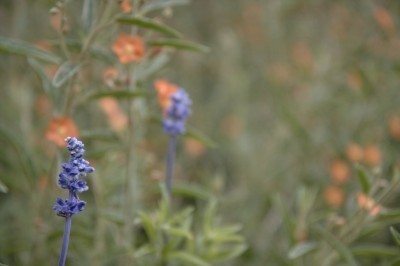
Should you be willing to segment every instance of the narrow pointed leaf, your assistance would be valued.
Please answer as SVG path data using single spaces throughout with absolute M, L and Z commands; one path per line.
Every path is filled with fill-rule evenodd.
M 219 145 L 217 143 L 203 133 L 196 129 L 190 126 L 185 134 L 185 137 L 192 138 L 200 142 L 209 148 L 215 148 Z
M 303 256 L 313 251 L 317 248 L 317 243 L 315 242 L 304 242 L 298 244 L 289 250 L 288 254 L 288 258 L 291 259 L 295 259 Z
M 172 28 L 160 22 L 158 22 L 154 20 L 142 17 L 132 16 L 122 16 L 118 18 L 117 17 L 117 21 L 122 24 L 134 25 L 143 28 L 155 31 L 163 34 L 169 37 L 179 38 L 182 36 L 179 32 Z
M 399 247 L 400 245 L 400 234 L 394 227 L 390 227 L 390 230 L 392 235 L 396 242 Z
M 368 194 L 370 190 L 371 186 L 371 184 L 367 173 L 365 169 L 364 170 L 361 166 L 357 166 L 357 170 L 358 178 L 360 184 L 363 192 L 366 194 Z
M 30 57 L 43 60 L 47 62 L 56 63 L 56 64 L 60 62 L 60 58 L 53 54 L 45 51 L 36 47 L 35 46 L 23 41 L 19 40 L 10 39 L 5 37 L 0 37 L 0 52 L 2 52 Z
M 176 184 L 173 188 L 173 194 L 175 195 L 179 195 L 184 197 L 201 199 L 202 200 L 208 200 L 211 196 L 211 194 L 207 191 L 199 187 L 199 186 L 187 184 Z
M 6 185 L 0 180 L 0 192 L 5 193 L 9 192 L 8 191 L 8 189 Z
M 146 43 L 150 46 L 157 47 L 167 47 L 176 49 L 196 52 L 200 52 L 204 53 L 209 51 L 209 48 L 203 45 L 199 44 L 189 41 L 178 39 L 159 39 L 155 40 L 151 40 Z
M 205 266 L 209 266 L 210 264 L 199 257 L 193 254 L 185 252 L 173 252 L 168 255 L 168 256 L 170 259 L 174 259 L 179 261 L 183 263 L 183 265 Z
M 143 6 L 144 7 L 140 10 L 143 14 L 154 11 L 170 7 L 174 6 L 183 5 L 190 3 L 190 1 L 186 0 L 160 0 L 156 1 L 150 2 Z
M 351 250 L 352 254 L 356 256 L 370 257 L 374 257 L 381 256 L 379 257 L 398 256 L 400 252 L 398 248 L 392 246 L 388 246 L 380 244 L 362 244 L 352 247 Z

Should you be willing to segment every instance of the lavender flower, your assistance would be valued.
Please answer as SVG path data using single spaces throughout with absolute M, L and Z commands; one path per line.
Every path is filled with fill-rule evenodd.
M 187 119 L 191 113 L 191 109 L 190 108 L 192 103 L 188 95 L 184 89 L 180 88 L 170 96 L 170 104 L 165 113 L 163 124 L 164 132 L 171 136 L 170 137 L 168 148 L 166 166 L 166 186 L 167 192 L 169 196 L 171 195 L 173 174 L 174 164 L 176 153 L 177 136 L 185 132 L 185 124 Z
M 72 219 L 72 215 L 82 212 L 86 204 L 85 202 L 79 199 L 78 194 L 88 190 L 87 182 L 81 178 L 94 171 L 94 168 L 90 166 L 89 162 L 84 159 L 83 156 L 85 151 L 83 143 L 74 137 L 69 137 L 65 139 L 67 144 L 67 148 L 70 154 L 70 158 L 68 162 L 62 164 L 61 171 L 59 175 L 58 183 L 60 187 L 69 191 L 69 198 L 64 200 L 58 197 L 53 207 L 53 209 L 58 215 L 66 218 L 66 222 L 65 227 L 61 252 L 59 262 L 59 266 L 65 265 Z
M 177 135 L 181 134 L 185 132 L 185 123 L 191 112 L 190 108 L 192 103 L 188 95 L 184 89 L 180 88 L 175 92 L 171 95 L 170 99 L 171 101 L 169 106 L 166 111 L 166 114 L 164 118 L 163 123 L 164 132 L 170 135 Z

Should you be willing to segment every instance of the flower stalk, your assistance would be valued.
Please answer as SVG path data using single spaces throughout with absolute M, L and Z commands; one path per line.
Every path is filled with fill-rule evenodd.
M 161 105 L 164 109 L 164 115 L 163 124 L 164 132 L 170 136 L 168 146 L 167 156 L 166 163 L 166 176 L 165 180 L 168 197 L 171 198 L 172 191 L 172 187 L 174 168 L 176 153 L 177 139 L 179 135 L 183 134 L 186 130 L 185 123 L 191 112 L 191 101 L 188 95 L 184 89 L 180 88 L 176 89 L 172 86 L 172 89 L 162 90 L 158 90 Z M 163 101 L 166 99 L 168 101 Z
M 56 202 L 53 207 L 53 210 L 60 216 L 65 218 L 65 225 L 61 250 L 58 265 L 63 266 L 65 265 L 68 249 L 72 220 L 72 216 L 80 212 L 85 208 L 86 202 L 79 199 L 78 194 L 88 190 L 89 189 L 85 180 L 81 179 L 88 174 L 93 172 L 94 168 L 90 166 L 89 162 L 84 159 L 83 156 L 85 151 L 83 143 L 74 137 L 67 137 L 65 140 L 67 144 L 67 148 L 70 153 L 70 158 L 68 162 L 62 164 L 61 171 L 59 175 L 58 183 L 60 187 L 69 191 L 69 195 L 68 199 L 57 198 Z

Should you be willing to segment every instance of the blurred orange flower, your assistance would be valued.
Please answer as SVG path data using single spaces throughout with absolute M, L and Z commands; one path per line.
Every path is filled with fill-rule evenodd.
M 393 116 L 389 118 L 388 128 L 389 126 L 389 132 L 392 138 L 398 141 L 400 141 L 400 117 L 398 116 Z
M 59 32 L 65 32 L 69 31 L 69 25 L 65 17 L 64 18 L 61 12 L 58 8 L 52 8 L 50 11 L 50 24 L 52 27 L 54 29 Z
M 371 144 L 364 148 L 364 162 L 368 165 L 373 167 L 378 166 L 381 164 L 382 157 L 381 152 L 378 146 L 374 145 Z
M 333 185 L 329 185 L 324 191 L 324 198 L 327 204 L 332 207 L 335 208 L 339 208 L 343 204 L 345 197 L 344 191 L 339 187 Z
M 295 63 L 300 67 L 310 70 L 313 68 L 314 63 L 314 59 L 309 47 L 306 43 L 301 42 L 297 42 L 292 48 L 292 55 Z
M 330 170 L 330 174 L 332 181 L 338 184 L 342 184 L 347 182 L 350 176 L 350 170 L 346 162 L 342 160 L 336 159 L 331 163 Z
M 365 210 L 368 211 L 371 216 L 375 216 L 379 214 L 381 212 L 382 208 L 382 206 L 376 203 L 374 199 L 370 197 L 363 193 L 359 193 L 357 196 L 357 201 L 360 208 Z
M 154 82 L 154 86 L 157 92 L 158 101 L 163 111 L 166 111 L 170 104 L 170 96 L 178 90 L 178 86 L 164 79 L 159 79 Z
M 65 141 L 64 141 L 66 137 L 71 136 L 77 137 L 79 134 L 77 126 L 71 118 L 63 116 L 64 117 L 57 117 L 52 119 L 49 124 L 45 134 L 46 139 L 54 143 L 58 146 L 63 147 L 65 146 Z
M 363 85 L 363 81 L 361 76 L 359 72 L 349 72 L 347 76 L 347 84 L 349 87 L 355 91 L 359 91 L 362 87 Z
M 145 52 L 144 44 L 142 40 L 139 36 L 133 36 L 122 33 L 117 39 L 114 43 L 112 47 L 113 52 L 116 54 L 119 60 L 122 64 L 125 64 L 133 62 L 138 61 L 144 56 L 144 50 Z
M 129 13 L 131 12 L 133 7 L 131 1 L 132 0 L 121 0 L 119 1 L 120 9 L 121 9 L 123 13 Z
M 204 144 L 197 140 L 193 139 L 186 139 L 185 142 L 185 149 L 187 153 L 193 157 L 198 157 L 204 154 L 206 149 L 205 148 Z
M 396 32 L 395 31 L 395 24 L 393 19 L 389 11 L 382 7 L 376 7 L 373 14 L 374 18 L 379 25 L 382 29 L 387 31 L 390 33 Z
M 128 119 L 116 100 L 110 97 L 105 97 L 107 98 L 104 98 L 99 101 L 99 105 L 100 107 L 106 115 L 108 120 L 108 122 L 113 129 L 118 132 L 122 131 L 126 128 L 128 123 Z
M 364 155 L 362 147 L 356 143 L 351 143 L 347 146 L 346 151 L 346 155 L 349 160 L 354 163 L 357 163 L 362 161 Z

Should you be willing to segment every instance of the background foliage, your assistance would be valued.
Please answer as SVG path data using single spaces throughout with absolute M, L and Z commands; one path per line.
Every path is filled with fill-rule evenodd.
M 124 197 L 126 156 L 126 143 L 130 129 L 115 133 L 97 102 L 107 90 L 102 77 L 103 69 L 118 62 L 110 49 L 122 26 L 112 25 L 95 42 L 88 62 L 70 75 L 78 77 L 79 96 L 71 113 L 87 145 L 88 157 L 97 169 L 91 183 L 87 212 L 74 219 L 69 261 L 73 265 L 126 264 L 133 252 L 148 265 L 147 256 L 141 257 L 140 242 L 157 247 L 157 242 L 148 241 L 149 225 L 142 226 L 146 215 L 153 215 L 152 225 L 160 231 L 162 227 L 154 217 L 163 217 L 157 180 L 162 178 L 166 140 L 154 115 L 158 112 L 153 85 L 155 78 L 166 78 L 188 89 L 194 103 L 190 123 L 197 129 L 180 141 L 175 192 L 177 213 L 190 206 L 194 207 L 192 234 L 201 235 L 204 215 L 210 207 L 209 198 L 217 198 L 220 204 L 214 213 L 215 223 L 241 224 L 244 240 L 237 233 L 239 226 L 231 229 L 240 240 L 238 257 L 225 263 L 229 265 L 394 265 L 400 258 L 395 236 L 400 218 L 396 169 L 398 162 L 400 134 L 398 75 L 400 54 L 399 17 L 400 4 L 395 1 L 380 1 L 264 0 L 196 0 L 185 6 L 169 7 L 147 14 L 150 19 L 156 18 L 185 35 L 183 39 L 205 44 L 210 48 L 208 54 L 166 50 L 161 54 L 173 60 L 160 62 L 153 73 L 149 65 L 144 67 L 137 87 L 149 95 L 135 102 L 144 102 L 148 109 L 142 119 L 145 135 L 137 144 L 139 157 L 136 166 L 140 173 L 131 198 Z M 66 73 L 46 82 L 39 70 L 56 63 L 58 68 L 65 58 L 29 49 L 29 59 L 9 54 L 26 54 L 26 47 L 10 43 L 8 38 L 34 44 L 44 39 L 56 46 L 51 54 L 62 54 L 58 34 L 51 26 L 49 11 L 55 2 L 17 0 L 0 2 L 0 50 L 5 52 L 0 61 L 0 141 L 2 148 L 0 159 L 0 261 L 9 265 L 41 265 L 56 264 L 63 221 L 51 212 L 52 201 L 60 192 L 55 180 L 56 166 L 65 155 L 44 137 L 50 120 L 63 109 L 69 79 L 62 81 L 77 65 L 66 65 Z M 82 4 L 71 0 L 67 4 L 71 30 L 66 43 L 74 54 L 82 45 L 71 40 L 84 40 L 88 33 L 81 21 Z M 203 260 L 216 265 L 222 263 L 209 260 L 206 253 L 186 246 L 191 257 L 178 253 L 169 263 L 201 264 Z M 158 31 L 155 39 L 148 27 L 141 33 L 154 42 L 174 33 Z M 135 227 L 136 243 L 131 246 L 125 242 L 127 225 Z M 119 100 L 122 110 L 128 113 L 132 96 L 125 95 Z M 132 220 L 126 221 L 127 200 L 133 202 Z M 184 227 L 185 218 L 180 217 L 179 228 Z M 114 12 L 118 13 L 118 6 L 115 0 Z M 198 50 L 207 50 L 202 46 L 194 46 Z M 43 101 L 44 94 L 52 101 Z

